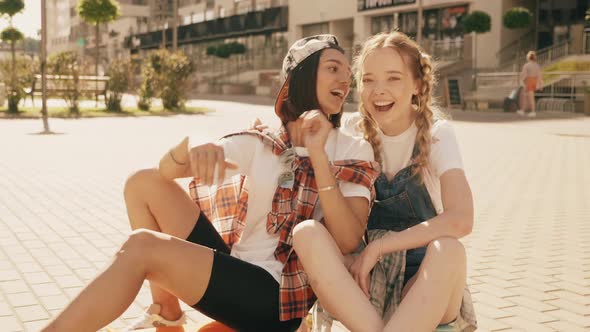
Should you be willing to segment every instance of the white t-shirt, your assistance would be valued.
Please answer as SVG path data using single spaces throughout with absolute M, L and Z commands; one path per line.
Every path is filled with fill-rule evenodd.
M 239 242 L 233 245 L 231 255 L 237 258 L 264 268 L 279 282 L 283 264 L 274 257 L 274 252 L 278 244 L 279 234 L 270 234 L 266 231 L 267 215 L 271 210 L 273 197 L 277 188 L 279 175 L 287 170 L 279 161 L 279 157 L 272 153 L 271 149 L 266 147 L 259 138 L 251 135 L 237 135 L 220 140 L 219 144 L 223 147 L 226 158 L 236 162 L 239 167 L 226 173 L 226 178 L 238 174 L 248 176 L 249 194 L 245 228 Z M 361 139 L 344 134 L 339 130 L 333 128 L 327 140 L 325 150 L 330 161 L 336 160 L 355 159 L 373 161 L 374 157 L 371 145 Z M 364 197 L 370 201 L 370 191 L 362 185 L 339 181 L 340 189 L 344 197 Z M 314 210 L 314 219 L 319 220 L 323 215 L 319 203 Z M 303 156 L 307 152 L 305 148 L 295 148 L 298 154 Z
M 432 201 L 437 213 L 442 213 L 443 209 L 440 184 L 440 176 L 450 169 L 463 169 L 463 165 L 462 158 L 453 127 L 447 120 L 438 120 L 432 127 L 431 131 L 433 138 L 433 143 L 431 149 L 428 168 L 424 178 L 424 183 L 431 197 Z M 413 150 L 418 130 L 414 122 L 406 131 L 396 136 L 388 136 L 378 129 L 378 132 L 382 142 L 382 157 L 383 161 L 382 170 L 389 179 L 393 178 L 400 170 L 410 165 Z M 358 112 L 345 119 L 344 118 L 342 127 L 345 132 L 351 135 L 362 136 L 362 131 L 359 126 L 362 116 Z

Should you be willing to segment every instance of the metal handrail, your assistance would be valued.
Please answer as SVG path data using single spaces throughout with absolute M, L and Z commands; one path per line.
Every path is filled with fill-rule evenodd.
M 496 56 L 499 60 L 502 66 L 510 63 L 515 60 L 503 62 L 504 58 L 508 57 L 513 59 L 519 56 L 523 49 L 529 48 L 534 48 L 534 41 L 535 31 L 531 30 L 516 40 L 515 40 L 501 48 L 496 54 Z M 516 48 L 518 49 L 510 53 L 507 52 Z M 527 47 L 528 45 L 533 47 Z M 508 53 L 508 56 L 504 55 Z
M 536 51 L 537 58 L 537 62 L 542 67 L 550 63 L 556 59 L 569 55 L 569 46 L 572 40 L 568 38 L 568 40 L 540 49 Z M 515 59 L 514 61 L 502 64 L 499 65 L 499 69 L 502 71 L 519 69 L 526 61 L 523 55 Z
M 557 71 L 553 72 L 544 72 L 544 85 L 542 90 L 535 95 L 542 97 L 578 99 L 583 97 L 586 92 L 590 90 L 590 71 Z M 477 75 L 478 89 L 482 89 L 488 91 L 502 89 L 502 88 L 511 89 L 520 85 L 520 72 L 498 72 L 496 73 L 481 73 Z

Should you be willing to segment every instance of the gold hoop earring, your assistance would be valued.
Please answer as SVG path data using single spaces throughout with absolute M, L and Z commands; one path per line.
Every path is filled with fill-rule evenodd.
M 412 105 L 411 105 L 414 111 L 420 112 L 421 110 L 421 102 L 419 97 L 415 95 L 414 94 L 415 100 L 412 97 Z M 416 99 L 417 101 L 416 103 L 415 101 Z

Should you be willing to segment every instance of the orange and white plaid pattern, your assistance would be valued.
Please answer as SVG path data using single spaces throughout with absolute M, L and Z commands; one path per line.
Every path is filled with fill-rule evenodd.
M 272 209 L 267 218 L 267 232 L 272 233 L 280 232 L 279 243 L 275 251 L 275 257 L 284 264 L 281 277 L 280 294 L 280 320 L 284 321 L 292 319 L 305 317 L 316 299 L 297 256 L 292 249 L 292 230 L 299 222 L 312 218 L 314 209 L 320 200 L 311 163 L 308 157 L 294 157 L 294 183 L 292 188 L 277 187 L 272 204 Z M 224 240 L 230 247 L 238 242 L 244 229 L 247 210 L 248 193 L 247 176 L 236 175 L 213 191 L 194 180 L 189 185 L 191 196 L 221 235 Z M 371 202 L 374 197 L 373 184 L 379 174 L 379 163 L 356 160 L 340 160 L 331 163 L 332 172 L 337 180 L 360 184 L 371 190 Z M 249 131 L 233 134 L 225 137 L 237 135 L 255 135 L 278 156 L 291 146 L 286 128 L 282 127 L 276 132 L 267 132 Z

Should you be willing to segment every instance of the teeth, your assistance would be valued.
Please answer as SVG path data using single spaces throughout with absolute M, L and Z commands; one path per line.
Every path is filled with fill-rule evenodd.
M 375 102 L 373 103 L 377 106 L 387 106 L 393 103 L 394 102 Z
M 337 94 L 342 97 L 343 95 L 344 97 L 344 91 L 340 90 L 336 89 L 338 90 L 334 90 L 330 91 L 334 94 Z

